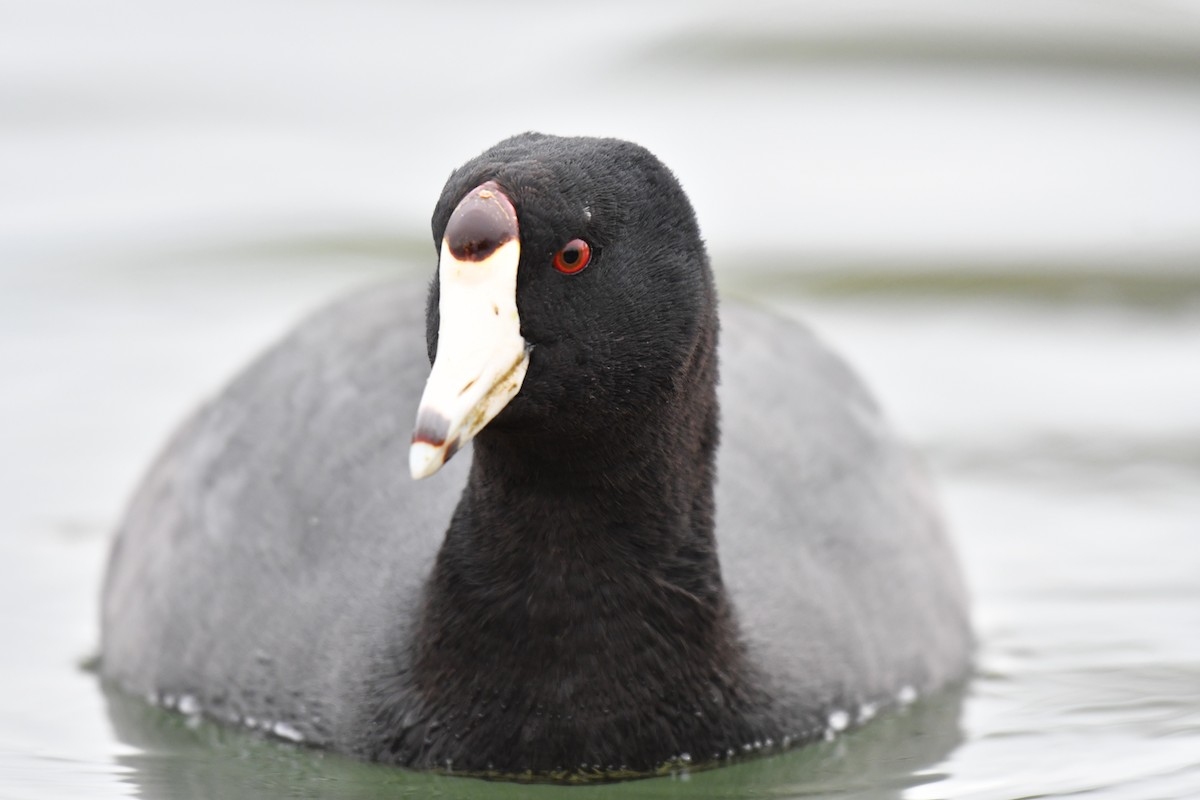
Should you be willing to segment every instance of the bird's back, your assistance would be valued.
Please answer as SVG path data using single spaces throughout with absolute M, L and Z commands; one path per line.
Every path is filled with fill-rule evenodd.
M 718 451 L 717 530 L 723 571 L 754 661 L 771 676 L 774 690 L 784 703 L 807 712 L 824 704 L 822 718 L 844 712 L 853 720 L 964 676 L 971 646 L 964 589 L 956 559 L 941 524 L 922 465 L 895 436 L 875 402 L 846 364 L 803 326 L 767 313 L 726 303 L 722 315 L 721 381 L 722 444 Z

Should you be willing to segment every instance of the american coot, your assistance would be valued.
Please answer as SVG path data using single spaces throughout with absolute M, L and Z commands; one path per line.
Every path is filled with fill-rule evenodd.
M 103 593 L 101 673 L 119 687 L 177 708 L 385 763 L 503 776 L 568 780 L 623 777 L 772 750 L 819 739 L 964 676 L 972 649 L 963 586 L 919 467 L 892 435 L 856 377 L 802 326 L 727 304 L 721 315 L 721 382 L 717 390 L 718 316 L 711 272 L 691 206 L 673 175 L 649 152 L 626 141 L 525 135 L 505 140 L 452 173 L 431 221 L 441 260 L 426 301 L 404 286 L 374 288 L 325 307 L 266 353 L 184 426 L 146 477 L 119 529 Z

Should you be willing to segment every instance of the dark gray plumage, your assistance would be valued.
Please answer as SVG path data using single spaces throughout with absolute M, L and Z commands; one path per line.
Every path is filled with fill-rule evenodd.
M 572 567 L 590 544 L 563 545 L 563 581 L 551 585 L 498 575 L 496 585 L 530 586 L 519 619 L 501 615 L 458 644 L 438 625 L 458 625 L 432 605 L 430 576 L 468 475 L 470 448 L 425 483 L 407 477 L 407 452 L 420 389 L 428 372 L 424 293 L 391 284 L 363 291 L 321 310 L 251 366 L 177 434 L 138 492 L 120 528 L 104 590 L 102 674 L 127 691 L 352 754 L 407 765 L 553 777 L 648 772 L 685 755 L 697 764 L 759 742 L 802 743 L 965 676 L 971 644 L 963 585 L 918 464 L 895 440 L 872 400 L 849 370 L 802 326 L 730 303 L 721 310 L 720 385 L 721 432 L 715 497 L 720 573 L 699 571 L 694 588 L 683 576 L 664 589 L 708 610 L 713 642 L 689 650 L 690 622 L 661 604 L 641 615 L 636 592 L 601 614 L 594 584 L 627 579 L 604 572 L 628 561 L 628 574 L 657 576 L 668 567 L 608 546 Z M 455 174 L 468 189 L 513 147 L 561 171 L 606 145 L 606 140 L 557 140 L 513 139 Z M 492 450 L 522 439 L 520 409 L 476 440 Z M 444 552 L 439 568 L 452 601 L 465 576 Z M 678 559 L 705 562 L 705 534 L 681 544 Z M 544 598 L 554 617 L 547 636 L 532 610 Z M 672 178 L 650 155 L 635 151 L 659 181 Z M 544 376 L 531 367 L 525 393 L 536 399 Z M 638 231 L 636 208 L 609 236 Z M 531 223 L 521 233 L 531 241 L 542 233 Z M 453 177 L 444 199 L 463 192 Z M 647 662 L 625 676 L 621 665 Z M 540 498 L 552 515 L 556 499 Z

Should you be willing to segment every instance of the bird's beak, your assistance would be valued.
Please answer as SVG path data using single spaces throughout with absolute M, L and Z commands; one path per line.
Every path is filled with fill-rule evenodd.
M 467 194 L 450 217 L 442 242 L 439 263 L 439 327 L 436 357 L 420 402 L 410 454 L 410 471 L 415 480 L 437 472 L 448 459 L 491 421 L 518 394 L 528 367 L 528 354 L 516 305 L 516 285 L 520 246 L 517 216 L 513 204 L 496 183 L 488 181 Z

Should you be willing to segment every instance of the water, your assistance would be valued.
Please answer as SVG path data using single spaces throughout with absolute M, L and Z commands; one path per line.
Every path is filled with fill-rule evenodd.
M 644 142 L 671 163 L 694 199 L 726 293 L 752 295 L 808 320 L 863 371 L 897 425 L 930 457 L 975 597 L 980 672 L 964 693 L 921 702 L 814 747 L 723 769 L 571 791 L 579 796 L 768 798 L 1200 797 L 1200 147 L 1200 12 L 1195 3 L 905 4 L 902 14 L 869 3 L 621 5 L 564 12 L 540 3 L 468 4 L 419 13 L 381 0 L 223 3 L 168 7 L 137 0 L 94 6 L 72 0 L 0 5 L 0 453 L 0 797 L 559 797 L 561 790 L 417 774 L 356 763 L 106 695 L 80 664 L 96 647 L 96 600 L 109 531 L 137 477 L 176 421 L 306 310 L 350 287 L 390 277 L 424 280 L 433 266 L 427 214 L 450 167 L 506 134 L 525 129 L 620 135 Z

